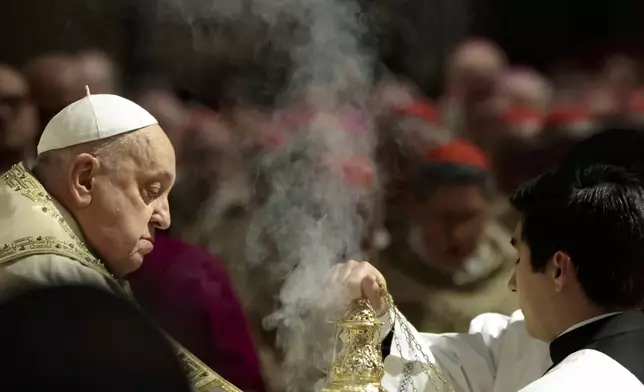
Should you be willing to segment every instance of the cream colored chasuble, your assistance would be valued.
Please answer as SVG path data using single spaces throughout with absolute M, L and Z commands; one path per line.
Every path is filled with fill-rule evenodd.
M 129 286 L 126 282 L 113 277 L 99 258 L 95 257 L 88 248 L 76 223 L 68 212 L 58 205 L 34 176 L 19 163 L 3 174 L 0 181 L 0 219 L 2 223 L 0 230 L 0 297 L 32 286 L 76 283 L 97 285 L 128 296 L 133 299 Z M 197 392 L 207 392 L 221 390 L 228 392 L 240 391 L 237 388 L 213 371 L 187 350 L 171 339 L 184 366 L 187 374 Z

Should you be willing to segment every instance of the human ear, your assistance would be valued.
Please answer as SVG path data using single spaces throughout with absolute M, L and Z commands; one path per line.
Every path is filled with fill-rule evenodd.
M 553 279 L 556 291 L 561 291 L 567 281 L 570 281 L 575 273 L 575 269 L 570 257 L 567 253 L 558 250 L 553 256 L 550 263 L 549 262 L 548 272 Z
M 91 203 L 92 195 L 92 190 L 94 183 L 94 178 L 98 171 L 100 165 L 98 159 L 89 154 L 84 153 L 76 156 L 72 159 L 69 169 L 68 178 L 69 189 L 73 202 L 80 208 L 86 207 Z

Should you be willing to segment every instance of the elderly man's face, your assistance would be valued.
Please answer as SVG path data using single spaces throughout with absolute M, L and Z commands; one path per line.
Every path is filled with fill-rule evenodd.
M 426 203 L 417 206 L 414 211 L 416 218 L 416 224 L 421 230 L 424 249 L 433 263 L 437 263 L 448 270 L 456 270 L 473 254 L 478 246 L 484 231 L 489 215 L 490 204 L 479 187 L 475 185 L 446 185 L 438 188 Z
M 495 94 L 499 80 L 506 66 L 504 56 L 494 45 L 484 42 L 471 41 L 463 44 L 457 48 L 450 63 L 447 74 L 448 89 L 461 103 L 466 105 L 479 104 L 488 100 Z
M 168 203 L 168 194 L 175 181 L 175 155 L 170 141 L 159 126 L 155 125 L 137 131 L 129 145 L 115 147 L 118 158 L 114 167 L 102 169 L 94 158 L 82 158 L 88 154 L 79 154 L 74 165 L 75 198 L 78 208 L 75 215 L 89 243 L 100 255 L 114 274 L 121 277 L 138 269 L 142 262 L 144 256 L 152 251 L 156 229 L 167 229 L 170 225 L 170 215 Z

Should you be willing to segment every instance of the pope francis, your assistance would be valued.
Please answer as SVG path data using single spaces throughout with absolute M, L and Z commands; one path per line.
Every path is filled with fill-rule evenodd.
M 167 228 L 170 224 L 168 194 L 175 180 L 175 157 L 173 148 L 155 118 L 137 104 L 115 95 L 91 95 L 88 88 L 86 97 L 69 105 L 54 117 L 45 128 L 37 148 L 38 157 L 33 169 L 23 163 L 15 165 L 2 175 L 0 183 L 0 202 L 2 206 L 2 227 L 0 231 L 0 297 L 34 286 L 79 283 L 100 286 L 117 293 L 130 295 L 129 287 L 122 278 L 140 266 L 144 256 L 153 249 L 155 230 Z M 238 390 L 176 343 L 177 350 L 196 391 Z

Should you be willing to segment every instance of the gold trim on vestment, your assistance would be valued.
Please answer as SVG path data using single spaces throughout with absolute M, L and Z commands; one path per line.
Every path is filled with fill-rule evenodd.
M 177 354 L 184 367 L 184 370 L 197 392 L 213 392 L 220 389 L 226 392 L 242 392 L 239 389 L 212 370 L 194 355 L 172 339 L 170 339 L 175 348 Z
M 114 281 L 131 296 L 128 283 L 114 277 L 109 271 L 103 262 L 92 254 L 87 246 L 79 236 L 75 234 L 54 203 L 51 197 L 38 180 L 20 164 L 13 166 L 2 175 L 2 181 L 11 189 L 29 199 L 33 204 L 33 208 L 39 208 L 50 216 L 69 236 L 71 240 L 67 241 L 51 236 L 31 236 L 18 239 L 0 246 L 0 265 L 13 262 L 25 257 L 34 255 L 55 254 L 74 260 L 104 276 L 108 279 Z M 186 373 L 196 392 L 212 392 L 220 389 L 226 392 L 242 392 L 238 388 L 224 379 L 177 342 L 169 338 L 185 369 Z
M 4 244 L 0 250 L 0 265 L 9 259 L 14 260 L 20 258 L 38 254 L 43 254 L 43 250 L 51 250 L 51 253 L 67 257 L 77 261 L 90 268 L 102 274 L 113 278 L 102 261 L 93 255 L 82 240 L 76 235 L 53 202 L 51 197 L 36 178 L 26 171 L 22 163 L 13 166 L 2 175 L 2 179 L 8 187 L 32 201 L 35 206 L 53 218 L 70 237 L 71 241 L 64 241 L 54 237 L 48 236 L 26 237 L 17 239 L 11 243 Z
M 96 259 L 89 253 L 80 248 L 77 244 L 70 242 L 66 242 L 56 237 L 50 236 L 39 236 L 35 237 L 32 236 L 28 237 L 24 237 L 3 245 L 0 249 L 0 265 L 26 257 L 34 255 L 45 254 L 54 254 L 69 258 L 78 262 L 104 275 L 110 275 L 106 270 L 97 265 L 100 260 Z

